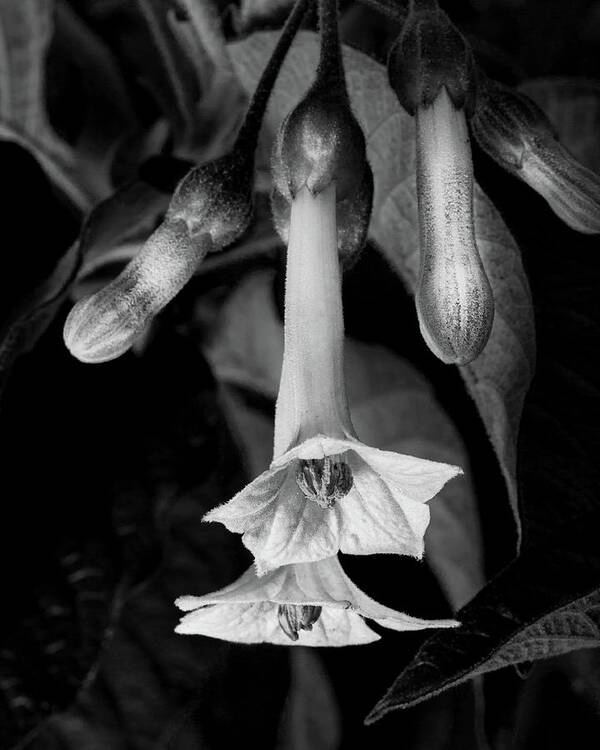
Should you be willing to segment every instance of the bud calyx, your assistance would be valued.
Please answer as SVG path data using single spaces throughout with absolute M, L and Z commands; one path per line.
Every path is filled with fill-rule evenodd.
M 388 73 L 390 84 L 403 107 L 410 115 L 415 115 L 418 108 L 430 106 L 438 96 L 442 87 L 446 89 L 455 107 L 464 108 L 468 116 L 472 114 L 475 104 L 475 68 L 470 45 L 442 10 L 429 4 L 429 7 L 411 9 L 398 38 L 391 49 L 388 60 Z

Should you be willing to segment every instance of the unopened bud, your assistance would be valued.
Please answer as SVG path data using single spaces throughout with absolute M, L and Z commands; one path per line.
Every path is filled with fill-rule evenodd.
M 152 319 L 180 290 L 193 274 L 202 259 L 211 246 L 210 235 L 204 234 L 191 239 L 186 222 L 170 220 L 163 223 L 150 237 L 140 252 L 112 282 L 94 294 L 78 302 L 71 311 L 64 325 L 64 341 L 71 353 L 82 362 L 97 363 L 112 360 L 126 352 Z
M 75 357 L 87 363 L 108 361 L 124 354 L 156 315 L 188 282 L 206 253 L 217 250 L 241 237 L 252 219 L 252 198 L 253 162 L 235 148 L 230 154 L 190 170 L 176 187 L 163 223 L 151 236 L 140 251 L 115 280 L 99 291 L 77 303 L 67 318 L 64 330 L 64 342 Z
M 445 363 L 465 364 L 476 358 L 485 346 L 490 334 L 494 313 L 493 294 L 475 243 L 473 217 L 473 171 L 465 113 L 454 105 L 443 88 L 433 105 L 417 112 L 417 185 L 420 239 L 420 267 L 416 298 L 417 311 L 422 335 L 431 350 Z
M 297 641 L 299 637 L 299 630 L 305 630 L 310 631 L 321 615 L 322 607 L 309 605 L 303 605 L 283 604 L 278 606 L 278 621 L 281 628 L 286 635 L 293 641 Z
M 352 111 L 347 97 L 343 94 L 315 85 L 283 122 L 278 135 L 275 158 L 281 164 L 273 170 L 278 190 L 290 200 L 305 186 L 314 194 L 319 193 L 335 180 L 337 200 L 344 200 L 357 190 L 361 182 L 366 161 L 366 150 L 364 134 Z
M 357 191 L 350 197 L 337 203 L 336 207 L 337 221 L 337 238 L 339 259 L 344 269 L 351 267 L 357 260 L 366 243 L 372 208 L 373 196 L 373 177 L 371 167 L 366 163 L 361 182 Z M 287 245 L 289 237 L 291 202 L 282 195 L 276 187 L 271 193 L 271 205 L 274 223 L 276 229 L 283 242 Z
M 488 81 L 478 100 L 476 112 L 471 122 L 474 136 L 482 149 L 506 170 L 523 180 L 545 198 L 555 213 L 571 228 L 584 233 L 600 233 L 600 177 L 580 164 L 558 141 L 554 128 L 542 110 L 529 97 L 496 82 Z
M 475 70 L 472 52 L 469 44 L 443 11 L 435 6 L 422 9 L 413 9 L 407 17 L 400 34 L 390 51 L 388 62 L 388 73 L 390 84 L 401 104 L 409 114 L 415 115 L 419 108 L 431 106 L 444 86 L 455 107 L 465 109 L 467 115 L 472 115 L 475 103 Z

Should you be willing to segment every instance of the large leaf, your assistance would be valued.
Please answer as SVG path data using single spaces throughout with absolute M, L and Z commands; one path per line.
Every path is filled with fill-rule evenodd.
M 470 481 L 468 463 L 463 445 L 453 426 L 435 400 L 431 387 L 409 363 L 384 348 L 347 340 L 345 355 L 347 389 L 353 423 L 361 440 L 376 447 L 456 464 L 464 467 L 465 475 L 448 484 L 430 504 L 432 517 L 426 540 L 427 559 L 455 609 L 460 607 L 483 586 L 482 547 L 477 506 Z M 283 327 L 275 307 L 272 272 L 264 271 L 247 277 L 227 300 L 216 326 L 207 354 L 218 379 L 223 383 L 250 391 L 273 402 L 277 396 L 283 353 Z M 272 459 L 273 424 L 270 418 L 244 402 L 237 393 L 229 388 L 226 392 L 227 411 L 247 457 L 250 471 L 255 475 L 265 470 Z
M 33 154 L 50 178 L 76 206 L 84 210 L 90 207 L 93 196 L 82 184 L 71 149 L 57 136 L 49 125 L 45 109 L 45 60 L 53 29 L 52 17 L 54 4 L 51 0 L 23 0 L 19 2 L 4 2 L 0 4 L 0 55 L 2 62 L 0 73 L 0 139 L 12 141 L 23 147 Z
M 477 187 L 475 195 L 476 233 L 479 250 L 494 292 L 496 315 L 490 339 L 483 353 L 472 363 L 459 369 L 482 417 L 506 481 L 515 519 L 518 526 L 516 475 L 516 444 L 524 397 L 533 374 L 535 350 L 531 297 L 517 246 L 499 214 L 481 190 Z M 365 55 L 347 48 L 344 53 L 348 86 L 354 111 L 362 125 L 367 139 L 367 149 L 375 180 L 374 206 L 370 232 L 392 267 L 399 273 L 409 289 L 414 290 L 418 268 L 418 248 L 414 132 L 413 121 L 401 108 L 388 85 L 385 68 Z M 299 35 L 284 64 L 270 104 L 264 141 L 268 141 L 286 115 L 310 85 L 318 56 L 318 40 L 314 34 L 305 31 Z M 251 92 L 276 39 L 273 34 L 262 33 L 230 46 L 233 64 L 244 87 Z
M 599 644 L 597 604 L 600 581 L 600 555 L 598 547 L 600 472 L 598 468 L 600 402 L 594 353 L 600 344 L 600 324 L 597 300 L 600 270 L 596 239 L 580 237 L 554 219 L 542 202 L 519 187 L 492 168 L 490 183 L 496 183 L 499 197 L 515 189 L 513 201 L 506 199 L 506 214 L 514 219 L 524 244 L 531 247 L 529 270 L 538 307 L 539 366 L 526 402 L 521 432 L 519 458 L 522 515 L 525 534 L 522 554 L 456 616 L 463 624 L 448 638 L 432 636 L 370 716 L 373 721 L 391 709 L 411 705 L 475 675 L 507 665 Z

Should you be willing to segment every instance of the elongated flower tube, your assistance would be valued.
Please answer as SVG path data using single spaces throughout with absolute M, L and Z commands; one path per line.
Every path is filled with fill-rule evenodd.
M 553 127 L 547 117 L 537 105 L 525 95 L 491 80 L 487 80 L 478 98 L 476 113 L 471 122 L 473 133 L 480 146 L 503 168 L 524 181 L 545 198 L 552 209 L 567 225 L 579 232 L 591 234 L 600 232 L 600 177 L 580 164 L 558 140 Z
M 292 201 L 286 275 L 284 357 L 275 418 L 274 458 L 271 467 L 229 501 L 206 514 L 205 520 L 222 522 L 230 531 L 241 533 L 244 544 L 253 552 L 258 575 L 285 564 L 316 561 L 336 555 L 339 550 L 352 554 L 393 553 L 422 557 L 423 537 L 429 521 L 427 503 L 460 468 L 368 447 L 357 439 L 350 417 L 345 388 L 343 358 L 343 325 L 340 269 L 337 255 L 335 182 L 319 193 L 314 195 L 304 186 Z
M 476 358 L 487 343 L 493 322 L 494 308 L 493 294 L 476 245 L 473 218 L 473 170 L 465 112 L 454 105 L 443 87 L 432 106 L 418 109 L 416 117 L 417 143 L 417 185 L 420 243 L 420 266 L 416 297 L 417 312 L 422 335 L 431 350 L 445 363 L 465 364 Z
M 445 628 L 459 625 L 454 619 L 426 620 L 403 614 L 376 602 L 356 587 L 345 574 L 337 558 L 331 557 L 318 562 L 282 566 L 260 579 L 252 567 L 232 584 L 216 592 L 202 596 L 182 596 L 175 601 L 177 608 L 190 613 L 183 617 L 175 630 L 181 634 L 196 634 L 243 643 L 272 643 L 282 645 L 321 646 L 343 646 L 364 644 L 379 640 L 380 636 L 367 626 L 363 618 L 368 618 L 387 628 L 398 631 L 411 631 L 429 628 Z

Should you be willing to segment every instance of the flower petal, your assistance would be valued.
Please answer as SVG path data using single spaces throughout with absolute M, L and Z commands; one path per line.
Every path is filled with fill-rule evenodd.
M 203 520 L 221 522 L 231 531 L 243 534 L 242 538 L 244 545 L 254 554 L 258 574 L 263 574 L 282 565 L 320 560 L 338 554 L 340 517 L 338 508 L 323 509 L 305 497 L 296 483 L 295 476 L 296 466 L 293 462 L 287 469 L 277 468 L 268 470 L 227 503 L 209 512 Z
M 462 473 L 462 469 L 456 466 L 389 451 L 380 450 L 355 441 L 352 448 L 382 479 L 394 496 L 400 497 L 420 502 L 426 502 L 436 495 L 450 479 Z
M 234 583 L 216 592 L 201 597 L 187 596 L 177 599 L 176 606 L 191 613 L 183 617 L 176 629 L 178 633 L 203 635 L 245 643 L 271 642 L 286 645 L 337 646 L 371 642 L 379 638 L 362 621 L 361 616 L 373 619 L 385 627 L 396 630 L 415 630 L 434 627 L 451 627 L 458 624 L 452 620 L 426 620 L 409 616 L 379 604 L 358 589 L 345 574 L 336 556 L 318 562 L 284 566 L 262 577 L 251 567 Z M 279 627 L 277 615 L 277 604 L 321 605 L 322 613 L 311 631 L 302 631 L 298 642 L 292 642 Z
M 335 609 L 328 610 L 324 609 L 311 631 L 300 631 L 298 641 L 292 641 L 279 626 L 277 612 L 277 604 L 263 601 L 259 603 L 223 604 L 205 607 L 184 616 L 174 631 L 181 634 L 197 634 L 242 643 L 270 643 L 288 646 L 325 646 L 334 647 L 365 644 L 378 640 L 380 636 L 370 629 L 359 615 L 351 610 Z
M 348 554 L 363 555 L 388 553 L 406 555 L 421 558 L 424 550 L 424 535 L 429 523 L 430 513 L 427 505 L 394 493 L 390 489 L 378 474 L 361 459 L 355 452 L 348 454 L 346 459 L 352 471 L 354 484 L 350 493 L 339 502 L 341 523 L 340 540 L 340 550 Z
M 354 451 L 385 481 L 393 492 L 398 493 L 407 498 L 421 502 L 426 502 L 436 495 L 449 480 L 463 471 L 460 467 L 389 451 L 382 450 L 368 446 L 349 434 L 347 438 L 333 438 L 323 434 L 319 434 L 307 440 L 273 460 L 271 470 L 285 466 L 295 459 L 314 459 Z
M 277 502 L 286 478 L 286 472 L 281 466 L 265 471 L 227 502 L 214 508 L 203 516 L 203 521 L 223 523 L 229 531 L 237 533 L 244 533 L 247 529 L 260 524 L 272 511 L 272 505 Z
M 353 609 L 364 617 L 370 619 L 387 628 L 399 631 L 411 631 L 432 628 L 443 628 L 458 627 L 460 623 L 452 619 L 441 619 L 431 620 L 414 617 L 392 609 L 375 601 L 362 591 L 350 580 L 339 565 L 341 575 L 348 590 Z
M 317 434 L 279 456 L 275 456 L 270 468 L 273 469 L 287 465 L 293 460 L 308 459 L 315 459 L 342 453 L 355 448 L 357 444 L 362 445 L 355 439 L 351 437 L 345 438 L 330 437 L 324 434 Z

